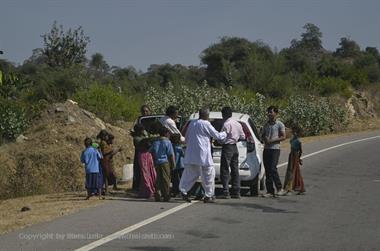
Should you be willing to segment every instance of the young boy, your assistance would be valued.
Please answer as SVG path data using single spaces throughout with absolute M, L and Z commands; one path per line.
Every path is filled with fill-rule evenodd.
M 169 133 L 168 129 L 162 126 L 159 130 L 160 137 L 155 141 L 152 144 L 150 151 L 152 153 L 155 167 L 157 173 L 156 184 L 155 201 L 161 201 L 162 196 L 164 201 L 170 201 L 170 193 L 171 169 L 173 169 L 175 165 L 175 158 L 173 148 L 171 143 L 169 139 L 168 140 Z
M 96 189 L 98 193 L 99 199 L 101 199 L 102 181 L 102 177 L 100 171 L 100 160 L 102 157 L 99 151 L 92 146 L 92 142 L 91 138 L 85 138 L 84 142 L 86 149 L 82 153 L 80 158 L 81 162 L 85 164 L 86 180 L 85 184 L 87 191 L 87 195 L 86 200 L 88 200 L 92 195 L 93 190 Z

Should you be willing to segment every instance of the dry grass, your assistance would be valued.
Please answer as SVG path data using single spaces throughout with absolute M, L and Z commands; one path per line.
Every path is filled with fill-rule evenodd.
M 0 216 L 1 220 L 0 225 L 0 234 L 2 234 L 26 227 L 34 224 L 51 220 L 64 215 L 75 213 L 81 209 L 95 206 L 105 202 L 95 197 L 90 198 L 90 200 L 84 200 L 86 196 L 86 192 L 78 192 L 76 193 L 67 193 L 43 195 L 30 196 L 12 199 L 9 199 L 0 201 Z M 20 211 L 24 207 L 29 207 L 31 210 L 23 212 Z
M 127 197 L 132 195 L 125 192 L 132 186 L 130 182 L 118 186 L 120 190 L 116 191 L 110 191 L 110 195 L 106 196 L 105 200 L 100 200 L 95 196 L 90 198 L 90 200 L 85 200 L 86 196 L 86 192 L 72 192 L 52 194 L 29 196 L 4 200 L 0 200 L 0 234 L 2 234 L 24 228 L 31 225 L 52 220 L 59 217 L 72 214 L 86 208 L 94 207 L 107 202 L 107 200 L 111 200 L 116 197 Z M 30 211 L 21 212 L 22 207 L 30 207 Z

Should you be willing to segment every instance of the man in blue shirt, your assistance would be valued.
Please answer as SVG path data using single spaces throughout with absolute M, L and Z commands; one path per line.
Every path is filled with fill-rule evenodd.
M 101 192 L 103 184 L 102 181 L 102 175 L 100 172 L 100 160 L 102 157 L 99 151 L 92 146 L 92 142 L 91 138 L 86 138 L 84 142 L 86 149 L 82 153 L 80 158 L 82 163 L 85 164 L 86 180 L 85 184 L 87 191 L 87 195 L 86 199 L 90 198 L 92 194 L 92 191 L 97 190 L 98 192 L 99 198 L 101 198 Z
M 161 201 L 162 196 L 165 202 L 170 200 L 170 188 L 171 174 L 171 170 L 175 165 L 175 157 L 173 149 L 172 144 L 168 138 L 169 134 L 169 130 L 165 127 L 162 126 L 159 130 L 160 137 L 155 141 L 153 143 L 150 149 L 151 154 L 152 152 L 155 167 L 157 173 L 156 184 L 155 201 Z

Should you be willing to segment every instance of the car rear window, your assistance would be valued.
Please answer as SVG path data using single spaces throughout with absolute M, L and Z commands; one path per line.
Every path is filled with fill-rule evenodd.
M 138 119 L 138 123 L 143 125 L 146 131 L 150 134 L 158 134 L 158 130 L 161 125 L 160 119 L 166 115 L 151 115 L 149 116 L 145 116 L 141 117 Z M 179 116 L 176 121 L 176 125 L 179 130 L 181 129 L 182 123 L 182 118 L 183 117 Z
M 146 131 L 150 134 L 156 134 L 158 133 L 158 129 L 161 124 L 159 120 L 164 116 L 152 116 L 150 117 L 144 117 L 139 119 L 139 123 L 143 125 Z

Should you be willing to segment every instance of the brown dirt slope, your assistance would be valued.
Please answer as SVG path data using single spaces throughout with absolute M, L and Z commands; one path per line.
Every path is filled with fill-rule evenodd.
M 130 125 L 126 125 L 122 128 L 105 123 L 93 114 L 81 108 L 76 103 L 69 101 L 63 103 L 55 104 L 49 107 L 41 114 L 40 118 L 34 121 L 24 135 L 28 139 L 23 139 L 18 142 L 6 144 L 0 147 L 0 199 L 36 194 L 53 193 L 67 191 L 76 191 L 84 189 L 84 169 L 79 159 L 80 153 L 84 149 L 83 141 L 86 136 L 94 138 L 101 129 L 105 129 L 112 133 L 115 137 L 114 143 L 115 147 L 123 146 L 123 151 L 114 157 L 114 167 L 121 178 L 122 166 L 127 163 L 131 163 L 133 156 L 133 149 L 132 140 L 129 135 Z

